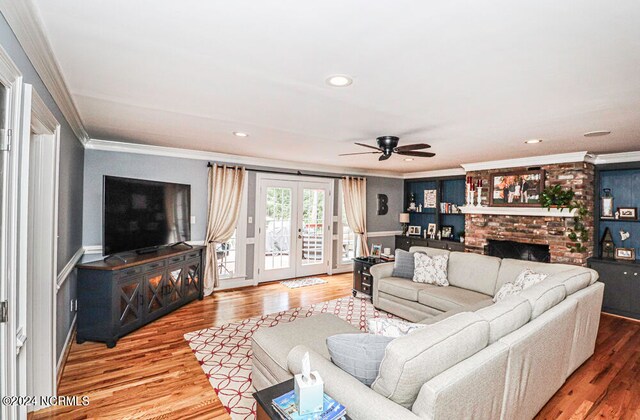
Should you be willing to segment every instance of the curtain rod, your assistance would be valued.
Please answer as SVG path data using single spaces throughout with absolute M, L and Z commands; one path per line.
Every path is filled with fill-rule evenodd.
M 300 171 L 293 172 L 277 171 L 272 170 L 254 169 L 246 168 L 247 171 L 259 172 L 260 173 L 279 174 L 286 175 L 301 176 L 318 177 L 323 178 L 338 179 L 342 179 L 344 176 L 322 175 L 304 174 Z M 211 167 L 214 165 L 210 162 L 208 162 L 206 167 Z M 361 176 L 357 178 L 362 178 Z

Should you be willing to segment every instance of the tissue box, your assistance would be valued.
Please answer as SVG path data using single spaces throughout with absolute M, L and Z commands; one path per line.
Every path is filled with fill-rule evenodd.
M 323 411 L 323 400 L 324 396 L 323 383 L 322 379 L 317 371 L 312 371 L 310 374 L 310 379 L 304 380 L 302 374 L 296 374 L 294 382 L 295 401 L 300 416 Z

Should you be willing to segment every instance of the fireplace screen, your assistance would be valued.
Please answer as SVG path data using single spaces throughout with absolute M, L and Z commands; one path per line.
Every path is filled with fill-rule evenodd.
M 531 244 L 512 241 L 507 241 L 489 240 L 488 244 L 485 248 L 485 254 L 498 257 L 540 262 L 550 262 L 550 250 L 548 245 Z

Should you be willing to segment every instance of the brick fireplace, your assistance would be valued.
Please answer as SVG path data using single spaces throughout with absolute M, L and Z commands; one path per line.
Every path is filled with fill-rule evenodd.
M 585 244 L 587 251 L 580 253 L 573 253 L 567 248 L 571 242 L 567 236 L 568 228 L 572 226 L 573 218 L 542 216 L 529 216 L 501 214 L 465 214 L 465 244 L 467 252 L 484 253 L 489 240 L 510 241 L 533 244 L 548 245 L 550 253 L 551 262 L 586 265 L 588 259 L 593 253 L 593 239 Z M 565 187 L 573 187 L 577 199 L 585 203 L 590 212 L 585 221 L 585 225 L 592 233 L 594 224 L 593 217 L 595 195 L 594 188 L 595 167 L 590 163 L 581 162 L 540 166 L 545 172 L 545 187 L 559 184 Z M 467 176 L 472 176 L 475 180 L 482 179 L 484 184 L 488 187 L 490 174 L 512 172 L 527 168 L 507 168 L 496 170 L 488 170 L 467 172 Z M 482 205 L 488 205 L 488 188 L 484 188 L 482 192 Z

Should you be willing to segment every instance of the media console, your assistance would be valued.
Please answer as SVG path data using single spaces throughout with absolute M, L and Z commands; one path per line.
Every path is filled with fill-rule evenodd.
M 115 260 L 99 261 L 78 265 L 78 312 L 76 341 L 80 344 L 87 340 L 103 342 L 110 348 L 115 346 L 119 338 L 148 323 L 196 299 L 203 299 L 203 260 L 204 246 L 195 246 L 189 249 L 179 250 L 170 247 L 162 248 L 153 253 L 133 256 L 124 263 Z

